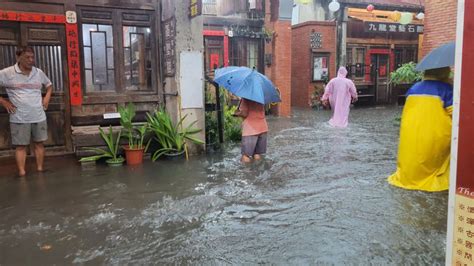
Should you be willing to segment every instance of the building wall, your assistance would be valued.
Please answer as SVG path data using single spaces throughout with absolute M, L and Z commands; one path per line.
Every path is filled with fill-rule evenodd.
M 266 65 L 265 73 L 273 82 L 280 92 L 281 102 L 277 107 L 276 113 L 281 116 L 289 116 L 291 113 L 291 60 L 292 56 L 291 27 L 291 21 L 278 21 L 273 24 L 273 28 L 275 32 L 275 36 L 273 40 L 272 44 L 266 44 L 266 52 L 271 51 L 273 61 L 271 66 Z M 267 49 L 268 46 L 271 49 Z
M 267 10 L 265 18 L 265 27 L 269 30 L 274 32 L 273 39 L 265 44 L 265 53 L 267 56 L 271 56 L 272 60 L 271 64 L 265 63 L 265 74 L 274 84 L 278 88 L 280 92 L 282 102 L 277 105 L 272 107 L 272 112 L 281 116 L 289 116 L 291 113 L 291 60 L 292 56 L 291 29 L 291 19 L 285 19 L 279 18 L 278 14 L 274 14 L 280 10 L 277 8 L 279 5 L 278 1 L 270 0 L 266 0 L 266 8 Z
M 191 122 L 198 120 L 194 127 L 201 129 L 201 132 L 194 136 L 203 141 L 205 140 L 205 117 L 204 108 L 199 108 L 181 109 L 181 90 L 180 77 L 186 74 L 186 67 L 180 65 L 180 57 L 182 52 L 200 52 L 204 58 L 203 23 L 203 17 L 201 16 L 195 17 L 191 19 L 188 16 L 188 8 L 189 3 L 184 1 L 176 1 L 176 9 L 175 13 L 176 23 L 176 74 L 173 78 L 168 78 L 167 86 L 165 88 L 167 93 L 172 94 L 177 91 L 179 96 L 171 96 L 167 98 L 166 105 L 168 112 L 175 115 L 174 116 L 177 120 L 187 115 L 187 117 L 183 124 L 183 127 L 187 127 Z M 192 152 L 199 150 L 203 147 L 192 146 Z M 202 97 L 204 102 L 204 91 Z M 201 76 L 204 77 L 204 71 Z M 204 78 L 202 82 L 204 85 Z
M 336 26 L 335 22 L 306 22 L 293 27 L 292 30 L 292 41 L 293 45 L 292 50 L 292 69 L 292 77 L 291 86 L 292 90 L 291 94 L 293 106 L 304 107 L 309 107 L 311 94 L 315 91 L 315 86 L 325 86 L 321 81 L 313 82 L 312 79 L 312 63 L 312 53 L 329 53 L 329 73 L 330 79 L 336 75 Z M 322 34 L 322 48 L 312 50 L 310 44 L 310 34 L 314 31 Z
M 425 0 L 425 14 L 423 44 L 423 55 L 425 55 L 434 48 L 451 41 L 454 41 L 456 37 L 457 2 L 457 0 Z

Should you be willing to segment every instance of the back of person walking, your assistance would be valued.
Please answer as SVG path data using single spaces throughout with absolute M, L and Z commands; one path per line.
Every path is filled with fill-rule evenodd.
M 345 67 L 340 67 L 336 78 L 331 79 L 325 88 L 325 91 L 322 97 L 323 105 L 328 106 L 329 104 L 333 112 L 333 117 L 329 120 L 329 124 L 334 127 L 344 128 L 348 126 L 348 118 L 350 110 L 350 106 L 353 102 L 357 101 L 357 93 L 356 88 L 352 80 L 346 78 L 348 72 Z
M 34 143 L 34 149 L 38 171 L 43 171 L 44 149 L 43 142 L 47 140 L 48 135 L 45 111 L 48 107 L 52 91 L 52 83 L 42 71 L 34 66 L 34 50 L 30 47 L 19 47 L 16 52 L 17 64 L 0 71 L 0 87 L 4 87 L 8 95 L 8 99 L 0 98 L 0 103 L 7 111 L 10 115 L 10 127 L 12 144 L 16 147 L 15 154 L 19 175 L 23 177 L 26 173 L 25 167 L 27 154 L 26 149 L 32 139 Z M 42 98 L 42 89 L 46 87 L 46 95 Z
M 264 105 L 259 103 L 242 98 L 238 109 L 234 115 L 244 118 L 242 125 L 241 162 L 248 163 L 254 160 L 260 160 L 266 152 L 267 144 L 267 137 L 268 127 L 265 116 L 265 110 Z

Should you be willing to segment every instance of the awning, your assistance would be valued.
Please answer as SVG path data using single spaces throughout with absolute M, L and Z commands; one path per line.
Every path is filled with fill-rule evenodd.
M 354 20 L 362 21 L 364 25 L 364 32 L 385 33 L 391 33 L 422 34 L 424 30 L 423 21 L 416 19 L 414 13 L 412 13 L 414 18 L 410 24 L 402 24 L 398 22 L 394 19 L 394 11 L 385 11 L 375 10 L 371 12 L 364 9 L 350 8 L 348 10 L 348 17 Z
M 374 10 L 370 12 L 365 9 L 353 8 L 348 8 L 348 17 L 354 19 L 366 22 L 394 23 L 399 24 L 398 22 L 392 19 L 394 10 L 392 11 Z M 415 18 L 416 14 L 412 13 L 414 18 L 412 22 L 409 24 L 419 25 L 423 25 L 423 20 L 419 20 Z

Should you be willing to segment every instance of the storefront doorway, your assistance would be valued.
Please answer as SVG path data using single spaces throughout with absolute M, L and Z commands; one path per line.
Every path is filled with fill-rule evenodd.
M 17 46 L 22 46 L 27 45 L 33 47 L 35 52 L 36 67 L 41 68 L 53 83 L 53 93 L 47 113 L 49 137 L 46 146 L 50 151 L 64 152 L 72 150 L 70 119 L 69 90 L 68 88 L 67 71 L 65 27 L 63 24 L 50 24 L 4 21 L 0 21 L 0 69 L 11 66 L 16 63 L 15 51 Z M 9 153 L 11 146 L 9 126 L 9 116 L 3 108 L 0 108 L 0 153 Z M 0 93 L 3 97 L 7 97 L 4 89 L 0 87 Z

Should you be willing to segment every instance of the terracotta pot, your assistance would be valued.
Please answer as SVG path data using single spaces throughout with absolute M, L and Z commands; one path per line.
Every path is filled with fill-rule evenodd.
M 126 160 L 127 165 L 133 165 L 142 164 L 143 162 L 143 156 L 145 148 L 137 149 L 130 149 L 128 145 L 127 145 L 123 147 L 125 152 Z

